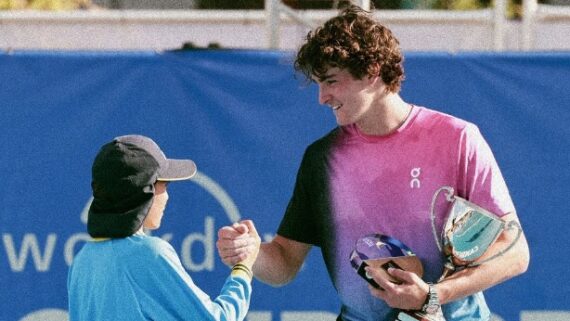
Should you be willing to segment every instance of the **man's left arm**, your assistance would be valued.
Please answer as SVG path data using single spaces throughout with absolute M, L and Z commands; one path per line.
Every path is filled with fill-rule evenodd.
M 489 288 L 523 273 L 527 270 L 530 259 L 529 247 L 523 231 L 520 237 L 512 247 L 502 255 L 475 267 L 464 269 L 453 274 L 436 285 L 440 300 L 442 304 L 456 300 L 472 294 Z M 489 249 L 486 255 L 481 258 L 482 261 L 487 257 L 491 256 L 506 248 L 515 241 L 518 232 L 510 230 L 503 232 L 497 240 Z M 503 220 L 507 222 L 514 220 L 520 225 L 517 215 L 513 212 L 502 217 Z
M 530 257 L 528 244 L 522 231 L 520 237 L 509 250 L 502 255 L 475 267 L 470 267 L 456 272 L 435 285 L 441 305 L 487 289 L 525 272 L 528 268 Z M 420 310 L 425 301 L 430 287 L 418 276 L 413 273 L 396 269 L 389 269 L 388 273 L 403 282 L 399 284 L 393 283 L 386 279 L 375 269 L 366 270 L 383 289 L 370 288 L 371 294 L 383 300 L 391 307 L 403 309 Z M 486 255 L 481 258 L 482 260 L 501 251 L 513 243 L 517 236 L 516 231 L 505 231 L 488 250 Z M 502 217 L 506 222 L 514 220 L 520 224 L 515 212 Z
M 520 225 L 517 215 L 504 178 L 489 145 L 482 135 L 477 126 L 470 124 L 464 130 L 460 145 L 461 155 L 459 168 L 463 169 L 460 173 L 458 186 L 464 186 L 463 197 L 491 211 L 500 215 L 505 222 L 516 221 Z M 526 271 L 529 263 L 529 249 L 524 233 L 521 232 L 520 238 L 509 250 L 502 255 L 475 267 L 466 268 L 456 272 L 435 286 L 441 303 L 447 303 L 487 289 Z M 500 234 L 498 240 L 489 248 L 484 256 L 478 260 L 481 261 L 505 249 L 514 242 L 517 236 L 516 231 L 508 230 Z

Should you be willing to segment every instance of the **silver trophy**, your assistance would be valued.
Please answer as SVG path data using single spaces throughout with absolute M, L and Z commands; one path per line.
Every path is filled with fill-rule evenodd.
M 430 210 L 430 217 L 435 240 L 440 251 L 445 255 L 446 261 L 440 281 L 451 274 L 459 268 L 465 268 L 477 266 L 500 256 L 512 248 L 521 236 L 522 230 L 519 224 L 515 221 L 506 222 L 494 214 L 475 204 L 455 195 L 453 187 L 445 186 L 437 190 L 433 197 Z M 439 194 L 446 190 L 446 200 L 452 203 L 446 217 L 440 239 L 436 228 L 435 207 Z M 497 253 L 490 255 L 486 253 L 489 248 L 499 237 L 504 231 L 516 230 L 517 234 L 512 243 Z
M 455 195 L 453 187 L 445 186 L 437 190 L 432 199 L 430 211 L 430 216 L 434 237 L 439 250 L 445 255 L 446 259 L 443 272 L 439 280 L 440 281 L 459 269 L 477 266 L 500 256 L 512 248 L 521 236 L 522 230 L 519 224 L 515 221 L 506 222 L 491 212 L 475 204 Z M 451 203 L 443 227 L 441 238 L 437 234 L 435 211 L 436 201 L 442 191 L 446 191 L 446 200 Z M 441 308 L 436 313 L 428 314 L 415 311 L 403 311 L 398 314 L 398 320 L 405 321 L 422 320 L 445 320 Z M 516 230 L 517 234 L 512 243 L 493 255 L 486 252 L 492 246 L 504 231 Z
M 475 204 L 455 195 L 453 187 L 445 186 L 437 190 L 432 199 L 430 211 L 430 216 L 434 238 L 439 249 L 446 257 L 444 269 L 439 281 L 450 275 L 458 269 L 473 267 L 485 263 L 502 255 L 511 249 L 519 239 L 522 233 L 522 229 L 516 221 L 505 222 L 496 215 Z M 390 266 L 413 272 L 422 277 L 423 269 L 419 260 L 408 247 L 396 239 L 380 234 L 366 235 L 357 241 L 356 246 L 350 257 L 351 263 L 356 272 L 374 286 L 379 287 L 365 272 L 364 267 L 369 266 L 380 267 L 385 273 L 385 277 L 396 283 L 399 282 L 388 275 L 386 271 Z M 429 314 L 418 311 L 399 311 L 394 321 L 440 321 L 445 320 L 441 308 L 437 312 Z M 435 204 L 442 191 L 446 191 L 446 200 L 451 203 L 450 207 L 446 216 L 440 238 L 436 229 Z M 515 230 L 517 234 L 511 244 L 494 254 L 488 254 L 487 251 L 496 241 L 503 232 Z

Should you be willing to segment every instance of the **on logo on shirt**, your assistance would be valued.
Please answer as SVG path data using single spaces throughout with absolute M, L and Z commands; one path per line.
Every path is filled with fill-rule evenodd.
M 420 188 L 421 186 L 420 176 L 421 174 L 421 168 L 417 167 L 414 167 L 410 172 L 411 179 L 410 182 L 410 188 L 414 189 L 415 188 Z

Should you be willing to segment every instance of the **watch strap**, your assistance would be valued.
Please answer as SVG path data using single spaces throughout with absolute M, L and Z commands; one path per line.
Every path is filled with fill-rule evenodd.
M 426 299 L 426 300 L 423 305 L 421 310 L 425 313 L 435 313 L 440 307 L 439 297 L 436 289 L 434 284 L 432 283 L 428 283 L 429 289 Z

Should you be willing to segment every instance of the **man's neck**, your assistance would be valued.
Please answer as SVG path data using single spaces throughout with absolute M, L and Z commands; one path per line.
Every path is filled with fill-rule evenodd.
M 358 128 L 364 133 L 368 135 L 385 136 L 395 131 L 403 125 L 410 113 L 412 108 L 410 104 L 406 103 L 398 94 L 390 93 L 379 99 L 365 119 L 357 123 Z

